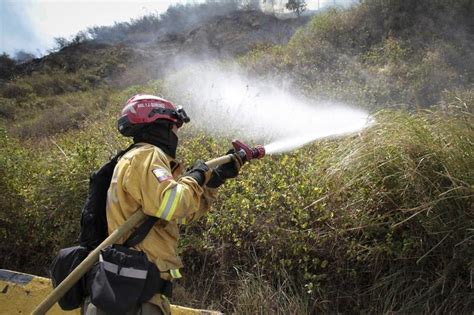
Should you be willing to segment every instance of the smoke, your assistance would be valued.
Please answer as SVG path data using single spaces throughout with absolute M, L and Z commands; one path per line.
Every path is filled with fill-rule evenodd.
M 181 0 L 181 1 L 168 2 L 169 6 L 166 10 L 156 10 L 153 14 L 149 14 L 127 22 L 116 23 L 112 26 L 96 26 L 88 28 L 88 31 L 94 40 L 105 43 L 130 42 L 144 42 L 167 41 L 174 38 L 175 40 L 179 36 L 183 37 L 191 30 L 206 24 L 210 19 L 236 11 L 240 8 L 242 0 L 210 0 L 189 2 Z
M 59 37 L 71 38 L 80 31 L 95 25 L 113 25 L 120 21 L 129 21 L 130 19 L 158 12 L 164 12 L 169 5 L 186 1 L 182 0 L 151 1 L 147 0 L 123 0 L 119 1 L 113 0 L 91 1 L 63 0 L 50 1 L 24 0 L 0 0 L 0 52 L 5 51 L 11 54 L 21 50 L 45 53 L 48 49 L 52 49 L 55 43 L 54 38 Z
M 368 114 L 361 110 L 351 107 L 346 104 L 319 100 L 309 100 L 298 94 L 289 83 L 283 81 L 275 82 L 265 81 L 249 78 L 235 66 L 228 66 L 224 68 L 209 62 L 195 62 L 189 61 L 181 63 L 187 70 L 168 79 L 168 83 L 174 94 L 178 95 L 192 119 L 193 125 L 203 129 L 211 135 L 220 136 L 240 137 L 244 139 L 265 144 L 268 153 L 274 153 L 292 150 L 316 139 L 349 133 L 362 129 L 368 122 Z

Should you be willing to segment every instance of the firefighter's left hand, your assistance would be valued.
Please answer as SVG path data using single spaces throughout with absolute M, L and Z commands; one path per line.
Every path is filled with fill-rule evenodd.
M 204 161 L 200 160 L 197 160 L 193 166 L 193 167 L 188 170 L 184 175 L 184 176 L 188 176 L 194 178 L 200 186 L 204 186 L 210 179 L 212 175 L 213 171 L 206 165 Z
M 213 170 L 212 174 L 207 186 L 212 188 L 216 188 L 220 186 L 228 179 L 237 177 L 240 169 L 243 164 L 242 159 L 237 155 L 233 149 L 232 149 L 227 152 L 227 154 L 232 154 L 232 161 L 226 163 L 219 166 Z

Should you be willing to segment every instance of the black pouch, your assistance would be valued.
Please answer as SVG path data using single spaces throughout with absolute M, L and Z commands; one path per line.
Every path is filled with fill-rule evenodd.
M 93 279 L 90 285 L 90 291 L 91 301 L 96 307 L 109 313 L 120 314 L 125 313 L 140 303 L 145 302 L 144 298 L 150 299 L 153 294 L 148 293 L 143 297 L 146 281 L 150 281 L 149 272 L 150 264 L 144 252 L 130 249 L 121 245 L 113 245 L 105 248 L 101 251 L 99 262 L 94 267 L 91 271 Z
M 87 248 L 80 246 L 66 248 L 61 249 L 53 261 L 50 270 L 53 287 L 55 288 L 86 258 L 89 253 Z M 82 304 L 86 290 L 85 278 L 82 278 L 74 284 L 58 302 L 60 306 L 63 310 L 72 310 L 78 308 Z

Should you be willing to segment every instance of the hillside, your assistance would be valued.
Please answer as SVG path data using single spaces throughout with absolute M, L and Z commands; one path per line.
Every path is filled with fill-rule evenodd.
M 351 136 L 317 141 L 289 153 L 270 156 L 244 167 L 240 176 L 223 187 L 212 212 L 197 223 L 182 228 L 180 248 L 186 267 L 175 291 L 174 303 L 240 314 L 390 313 L 470 314 L 474 309 L 474 83 L 474 5 L 472 1 L 424 0 L 365 0 L 350 9 L 331 9 L 304 19 L 280 19 L 255 11 L 244 11 L 211 2 L 207 6 L 217 5 L 212 16 L 206 6 L 176 7 L 160 17 L 152 16 L 111 27 L 97 27 L 79 35 L 48 56 L 20 65 L 1 63 L 9 70 L 0 83 L 0 190 L 0 267 L 44 275 L 56 250 L 74 244 L 78 236 L 80 210 L 86 196 L 89 173 L 130 142 L 118 134 L 115 125 L 118 111 L 129 96 L 139 92 L 162 95 L 185 107 L 192 115 L 192 123 L 181 131 L 178 155 L 188 165 L 199 159 L 208 159 L 225 153 L 233 136 L 243 134 L 252 143 L 261 140 L 224 125 L 228 132 L 218 136 L 203 131 L 221 117 L 235 114 L 224 107 L 232 97 L 252 104 L 250 113 L 237 113 L 235 121 L 259 116 L 258 103 L 268 86 L 314 101 L 341 102 L 371 111 L 374 122 L 371 127 Z M 290 102 L 280 116 L 295 121 Z M 233 89 L 237 81 L 243 89 Z M 279 129 L 288 130 L 284 122 Z
M 361 106 L 377 109 L 381 107 L 426 108 L 443 101 L 443 96 L 450 92 L 468 90 L 472 89 L 474 69 L 474 26 L 472 20 L 474 9 L 472 1 L 451 1 L 366 1 L 351 10 L 330 10 L 313 19 L 309 25 L 298 32 L 286 46 L 273 46 L 254 51 L 243 59 L 253 73 L 273 76 L 277 74 L 292 80 L 296 86 L 309 95 L 357 103 Z
M 160 18 L 146 17 L 127 25 L 118 24 L 114 27 L 93 29 L 89 30 L 93 37 L 89 38 L 81 32 L 69 42 L 62 43 L 64 47 L 42 58 L 10 67 L 8 71 L 10 80 L 0 80 L 0 116 L 9 126 L 11 121 L 21 121 L 19 133 L 23 137 L 33 136 L 67 130 L 67 123 L 71 121 L 75 124 L 89 116 L 93 109 L 85 105 L 71 108 L 71 112 L 64 113 L 64 97 L 70 93 L 78 93 L 78 99 L 91 95 L 100 94 L 102 98 L 109 93 L 106 90 L 126 87 L 164 78 L 168 74 L 181 70 L 183 61 L 195 58 L 202 61 L 211 60 L 223 60 L 244 54 L 257 44 L 283 44 L 287 42 L 298 27 L 306 23 L 308 18 L 282 20 L 258 11 L 231 11 L 226 7 L 221 14 L 211 15 L 207 14 L 188 23 L 178 24 L 174 29 L 167 24 L 168 14 Z M 55 126 L 43 126 L 42 112 L 46 109 L 61 112 Z M 30 110 L 35 111 L 35 121 L 31 121 L 31 114 L 24 117 L 23 113 Z M 118 38 L 110 34 L 121 34 Z M 167 25 L 163 30 L 161 24 Z M 39 133 L 32 129 L 40 129 Z M 157 24 L 151 23 L 150 19 Z

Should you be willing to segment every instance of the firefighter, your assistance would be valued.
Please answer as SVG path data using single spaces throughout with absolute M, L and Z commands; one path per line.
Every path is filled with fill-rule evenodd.
M 197 161 L 193 167 L 183 174 L 183 167 L 175 160 L 178 141 L 178 130 L 185 123 L 189 122 L 189 118 L 181 107 L 177 107 L 167 100 L 151 95 L 136 95 L 128 100 L 118 121 L 118 131 L 126 137 L 132 137 L 135 144 L 134 148 L 127 152 L 117 163 L 108 192 L 107 201 L 107 215 L 109 234 L 120 226 L 134 213 L 141 210 L 147 215 L 159 218 L 144 240 L 133 248 L 143 251 L 151 262 L 155 263 L 163 279 L 171 281 L 181 277 L 180 270 L 183 266 L 182 262 L 177 253 L 177 246 L 180 224 L 186 224 L 203 216 L 210 208 L 211 203 L 215 198 L 217 188 L 224 183 L 226 179 L 236 177 L 243 162 L 238 158 L 213 170 L 201 161 Z M 157 293 L 148 301 L 127 314 L 170 314 L 170 303 L 165 295 Z M 86 300 L 83 311 L 87 314 L 106 314 Z M 129 237 L 126 235 L 119 243 Z

